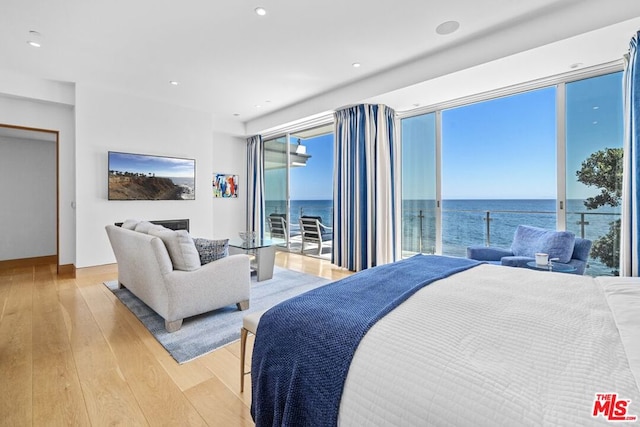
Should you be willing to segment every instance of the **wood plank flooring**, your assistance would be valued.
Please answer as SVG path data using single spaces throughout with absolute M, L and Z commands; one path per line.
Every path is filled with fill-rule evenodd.
M 102 282 L 117 279 L 117 266 L 112 265 L 78 269 L 76 278 L 62 278 L 56 275 L 54 265 L 0 269 L 0 379 L 2 394 L 0 401 L 0 425 L 15 426 L 103 426 L 110 425 L 233 426 L 253 426 L 249 410 L 251 393 L 250 380 L 246 378 L 244 394 L 239 392 L 239 343 L 235 342 L 209 354 L 182 365 L 178 365 L 129 310 L 104 286 Z M 284 252 L 277 252 L 275 265 L 335 280 L 351 274 L 325 260 Z M 249 361 L 253 342 L 250 336 L 248 347 Z

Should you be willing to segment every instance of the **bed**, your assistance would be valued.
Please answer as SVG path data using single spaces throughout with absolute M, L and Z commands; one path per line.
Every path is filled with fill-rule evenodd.
M 456 258 L 420 255 L 393 264 L 369 269 L 284 302 L 264 314 L 258 327 L 252 361 L 252 414 L 257 425 L 425 426 L 430 425 L 488 426 L 541 425 L 606 425 L 612 421 L 637 422 L 640 409 L 640 283 L 637 278 L 598 278 L 492 265 Z M 397 296 L 390 296 L 387 288 L 414 281 L 412 286 L 401 285 Z M 373 303 L 375 309 L 368 308 L 376 293 L 389 303 Z M 331 301 L 331 294 L 344 296 Z M 369 312 L 380 312 L 369 318 Z

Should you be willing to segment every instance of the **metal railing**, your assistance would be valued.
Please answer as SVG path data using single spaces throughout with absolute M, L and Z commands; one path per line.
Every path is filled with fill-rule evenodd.
M 492 230 L 491 225 L 494 220 L 491 214 L 524 215 L 557 215 L 557 211 L 538 211 L 504 210 L 481 210 L 449 209 L 443 209 L 443 216 L 447 213 L 458 212 L 475 213 L 482 214 L 484 223 L 484 243 L 487 247 L 491 245 Z M 587 226 L 592 223 L 587 220 L 588 216 L 605 216 L 618 217 L 622 214 L 614 212 L 587 212 L 581 211 L 571 212 L 567 211 L 566 214 L 568 218 L 573 215 L 579 215 L 579 220 L 573 224 L 580 226 L 580 232 L 578 233 L 581 238 L 586 238 L 587 234 Z M 412 213 L 403 212 L 403 219 L 412 217 L 418 220 L 418 240 L 417 245 L 418 252 L 423 252 L 425 236 L 424 235 L 424 221 L 427 216 L 425 213 L 434 212 L 428 217 L 435 218 L 435 210 L 426 210 L 422 209 Z M 436 223 L 434 219 L 431 223 Z M 427 246 L 432 247 L 432 245 Z

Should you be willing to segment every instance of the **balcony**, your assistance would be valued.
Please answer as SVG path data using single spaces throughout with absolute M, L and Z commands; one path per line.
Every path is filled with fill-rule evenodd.
M 518 209 L 505 209 L 495 205 L 492 209 L 480 208 L 484 200 L 450 202 L 465 202 L 469 206 L 475 204 L 478 208 L 462 209 L 465 203 L 447 203 L 443 203 L 442 216 L 442 255 L 466 256 L 466 247 L 470 245 L 480 245 L 510 247 L 515 229 L 520 223 L 550 229 L 556 229 L 556 212 L 553 208 L 556 201 L 503 201 L 502 205 L 506 205 L 510 202 L 519 202 L 513 207 Z M 424 209 L 411 209 L 411 203 L 405 204 L 403 211 L 402 238 L 402 252 L 404 257 L 417 253 L 435 253 L 436 230 L 435 223 L 436 212 L 435 201 L 422 201 Z M 588 211 L 581 207 L 581 201 L 569 201 L 567 213 L 567 229 L 580 237 L 595 241 L 609 232 L 610 223 L 620 218 L 620 213 L 613 210 L 607 211 L 600 210 Z M 612 275 L 612 269 L 596 259 L 590 259 L 586 274 L 594 276 L 599 275 Z M 550 209 L 519 209 L 527 205 L 534 207 L 549 205 Z M 497 201 L 487 201 L 489 206 Z M 429 202 L 433 202 L 433 206 L 426 206 Z

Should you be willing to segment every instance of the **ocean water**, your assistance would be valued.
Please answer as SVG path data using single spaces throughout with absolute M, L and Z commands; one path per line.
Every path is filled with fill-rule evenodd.
M 550 229 L 556 229 L 556 201 L 552 199 L 524 199 L 522 200 L 443 200 L 442 205 L 442 251 L 443 255 L 466 256 L 466 247 L 470 245 L 488 245 L 510 248 L 516 226 L 523 224 Z M 402 216 L 403 220 L 403 252 L 435 253 L 435 200 L 404 200 Z M 566 212 L 567 230 L 574 232 L 576 236 L 586 238 L 593 241 L 609 232 L 609 224 L 620 217 L 616 209 L 606 206 L 592 211 L 585 208 L 582 200 L 572 199 L 567 201 Z M 611 269 L 597 260 L 591 258 L 586 275 L 611 275 Z
M 466 256 L 466 246 L 487 243 L 493 246 L 510 247 L 516 227 L 521 224 L 525 224 L 550 229 L 556 229 L 556 200 L 550 199 L 501 200 L 481 200 L 444 200 L 442 203 L 443 255 Z M 402 207 L 402 249 L 405 254 L 421 252 L 428 253 L 435 253 L 435 200 L 404 200 Z M 595 210 L 586 210 L 582 200 L 573 199 L 567 201 L 567 230 L 574 232 L 577 236 L 586 238 L 593 241 L 608 232 L 610 223 L 619 219 L 619 210 L 605 206 Z M 332 226 L 333 218 L 333 205 L 331 200 L 292 200 L 290 218 L 292 223 L 291 230 L 295 232 L 298 228 L 299 215 L 321 216 L 324 224 Z M 610 275 L 612 270 L 597 260 L 591 259 L 587 271 L 588 275 Z M 266 201 L 266 214 L 286 212 L 285 201 Z M 487 231 L 487 215 L 489 219 L 489 228 Z
M 181 186 L 184 188 L 182 196 L 184 200 L 195 200 L 195 179 L 192 177 L 169 177 L 175 185 Z

